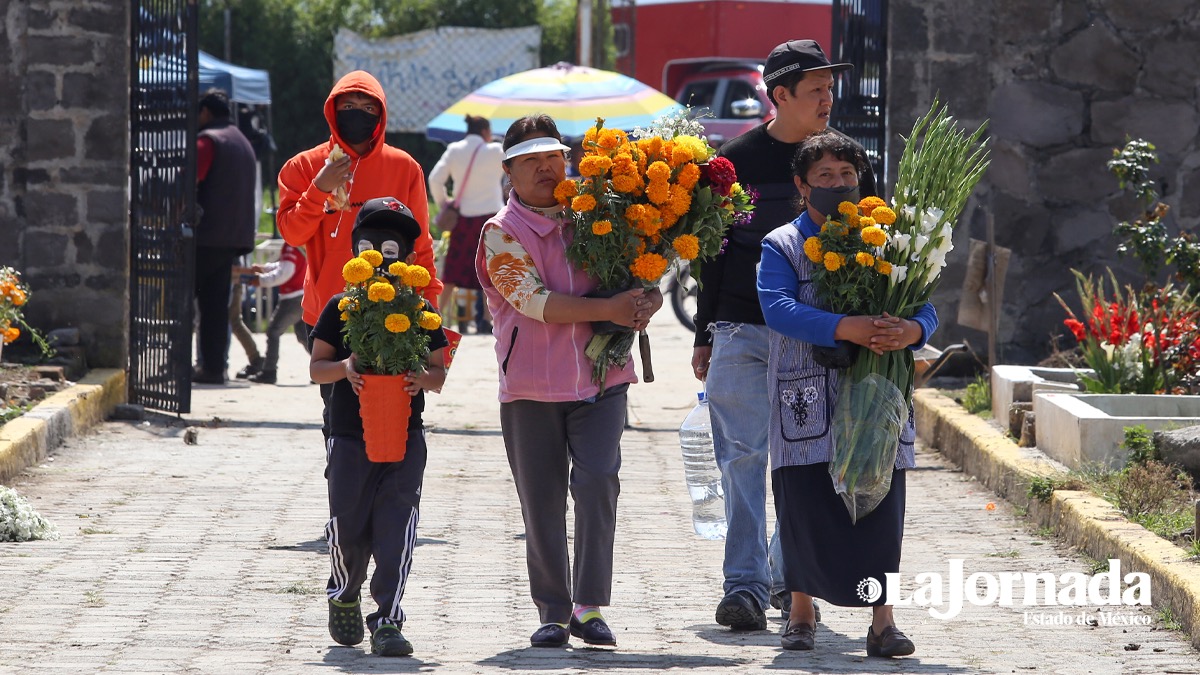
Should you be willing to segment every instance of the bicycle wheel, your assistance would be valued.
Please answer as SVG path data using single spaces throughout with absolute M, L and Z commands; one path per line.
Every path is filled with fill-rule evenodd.
M 696 281 L 685 273 L 681 279 L 677 277 L 672 279 L 669 286 L 670 303 L 677 318 L 688 330 L 695 332 L 694 316 L 697 308 L 697 297 L 698 289 Z

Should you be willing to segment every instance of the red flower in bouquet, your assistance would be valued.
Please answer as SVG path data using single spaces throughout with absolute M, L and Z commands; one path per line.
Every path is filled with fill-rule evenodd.
M 723 157 L 714 157 L 703 168 L 702 180 L 707 180 L 713 191 L 722 196 L 729 196 L 733 185 L 737 180 L 736 172 L 733 164 L 727 159 Z

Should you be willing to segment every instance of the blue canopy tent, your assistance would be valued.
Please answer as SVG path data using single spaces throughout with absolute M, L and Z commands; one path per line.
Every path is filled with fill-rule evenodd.
M 254 69 L 233 65 L 220 60 L 201 50 L 198 54 L 199 71 L 198 76 L 200 93 L 212 87 L 218 87 L 228 92 L 231 100 L 235 102 L 253 105 L 271 105 L 270 79 L 267 71 Z

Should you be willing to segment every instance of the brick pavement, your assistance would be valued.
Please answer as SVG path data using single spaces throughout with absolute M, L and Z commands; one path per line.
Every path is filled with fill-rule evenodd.
M 631 389 L 630 429 L 625 436 L 613 606 L 606 613 L 621 646 L 617 649 L 535 650 L 527 646 L 538 619 L 527 592 L 520 516 L 499 433 L 494 361 L 490 338 L 467 336 L 442 396 L 429 396 L 430 450 L 417 552 L 405 604 L 410 620 L 404 631 L 417 648 L 413 658 L 383 659 L 333 644 L 326 632 L 323 587 L 328 568 L 320 535 L 326 517 L 317 391 L 307 381 L 304 356 L 294 341 L 286 340 L 280 386 L 198 387 L 190 420 L 200 428 L 198 445 L 183 444 L 183 427 L 159 416 L 150 423 L 113 422 L 65 446 L 13 483 L 63 532 L 61 541 L 0 544 L 0 673 L 222 673 L 393 672 L 497 673 L 608 670 L 734 673 L 776 670 L 823 672 L 1092 672 L 1197 673 L 1200 660 L 1180 633 L 1162 629 L 1154 611 L 1152 627 L 1025 626 L 1020 607 L 970 606 L 948 623 L 915 608 L 897 608 L 897 620 L 918 645 L 916 656 L 891 662 L 864 657 L 867 610 L 826 607 L 815 653 L 787 653 L 778 648 L 779 619 L 772 618 L 769 632 L 733 634 L 712 622 L 719 595 L 722 546 L 693 536 L 675 429 L 695 399 L 689 368 L 690 337 L 664 311 L 651 327 L 658 381 Z M 933 454 L 923 452 L 909 481 L 909 509 L 903 575 L 946 570 L 948 558 L 965 558 L 968 571 L 1088 571 L 1088 564 L 1030 531 L 1005 503 L 988 512 L 993 495 Z

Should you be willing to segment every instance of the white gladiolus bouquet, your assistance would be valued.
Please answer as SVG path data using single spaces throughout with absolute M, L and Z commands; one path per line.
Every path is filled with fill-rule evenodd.
M 874 269 L 885 275 L 861 309 L 863 314 L 911 318 L 930 299 L 953 245 L 953 228 L 971 192 L 989 165 L 987 143 L 981 140 L 986 123 L 967 136 L 936 100 L 928 114 L 917 121 L 900 160 L 893 204 L 879 210 L 882 200 L 860 206 L 863 216 L 885 214 L 892 224 L 872 217 L 867 224 L 885 228 L 886 240 L 875 252 Z M 834 415 L 834 458 L 830 465 L 830 474 L 854 521 L 872 511 L 888 492 L 900 433 L 907 423 L 914 380 L 914 357 L 911 349 L 890 350 L 880 355 L 862 348 L 853 362 L 841 375 Z M 854 205 L 845 205 L 850 216 L 854 217 Z
M 55 526 L 36 513 L 27 501 L 11 488 L 0 486 L 0 542 L 10 541 L 19 542 L 40 539 L 59 539 L 59 534 Z

